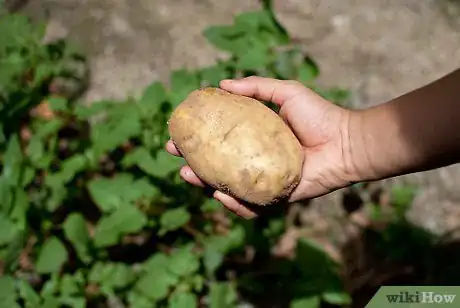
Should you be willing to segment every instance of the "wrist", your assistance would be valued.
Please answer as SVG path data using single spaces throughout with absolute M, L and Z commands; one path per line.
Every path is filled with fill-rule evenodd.
M 345 167 L 345 171 L 349 178 L 350 182 L 361 182 L 378 178 L 378 173 L 373 165 L 369 156 L 368 148 L 366 145 L 365 126 L 366 122 L 366 112 L 361 111 L 347 110 L 347 114 L 344 118 L 341 129 L 342 143 L 342 154 Z

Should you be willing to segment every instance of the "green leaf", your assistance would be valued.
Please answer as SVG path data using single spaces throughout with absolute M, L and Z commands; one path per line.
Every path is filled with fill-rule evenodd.
M 21 172 L 21 168 L 23 157 L 18 136 L 16 134 L 10 138 L 6 150 L 4 154 L 2 164 L 3 164 L 3 168 L 1 176 L 6 180 L 9 185 L 18 185 L 20 182 Z
M 40 123 L 40 124 L 35 132 L 37 137 L 43 139 L 56 134 L 64 125 L 64 121 L 58 118 L 53 118 L 55 119 L 50 120 Z
M 169 259 L 165 254 L 161 253 L 156 253 L 148 259 L 143 265 L 143 267 L 147 272 L 152 271 L 154 271 L 160 268 L 166 269 L 169 263 Z
M 239 225 L 235 225 L 230 231 L 227 235 L 213 235 L 209 237 L 205 240 L 205 245 L 210 249 L 218 251 L 225 254 L 235 249 L 242 247 L 245 243 L 246 238 L 246 234 L 243 226 Z
M 168 307 L 171 308 L 196 308 L 198 305 L 197 298 L 195 294 L 188 292 L 175 292 L 169 299 L 168 303 Z
M 0 260 L 2 260 L 3 266 L 5 272 L 14 272 L 17 268 L 19 264 L 19 258 L 21 254 L 26 243 L 27 239 L 24 232 L 18 232 L 14 239 L 1 249 L 0 250 Z
M 21 188 L 16 188 L 12 190 L 14 194 L 14 199 L 12 209 L 9 216 L 11 220 L 15 222 L 17 228 L 22 230 L 26 229 L 27 221 L 27 212 L 30 206 L 28 193 Z
M 245 50 L 245 43 L 247 43 L 247 40 L 245 37 L 245 33 L 244 29 L 240 29 L 236 27 L 232 26 L 213 26 L 206 28 L 203 32 L 204 37 L 212 44 L 218 49 L 236 54 L 243 54 Z
M 143 147 L 139 147 L 124 157 L 123 162 L 122 162 L 124 166 L 130 166 L 134 164 L 138 166 L 141 170 L 152 176 L 161 177 L 165 176 L 179 167 L 178 160 L 174 159 L 174 157 L 167 157 L 171 154 L 164 155 L 159 153 L 155 159 L 150 153 L 149 150 Z
M 94 102 L 90 105 L 89 106 L 85 106 L 80 104 L 75 105 L 74 112 L 75 116 L 80 120 L 86 120 L 101 113 L 103 111 L 110 109 L 113 105 L 114 107 L 115 103 L 111 101 L 100 101 L 98 102 Z
M 62 164 L 60 171 L 47 175 L 46 180 L 46 185 L 52 187 L 60 187 L 70 182 L 74 178 L 77 173 L 84 171 L 89 164 L 88 159 L 82 154 L 77 154 L 65 160 Z
M 43 302 L 41 306 L 41 308 L 60 308 L 61 306 L 60 302 L 59 302 L 58 298 L 56 298 L 52 296 L 49 296 L 45 297 Z
M 13 222 L 7 217 L 0 213 L 0 246 L 6 245 L 7 244 L 14 240 L 20 230 L 19 229 L 15 223 Z
M 154 82 L 145 89 L 141 98 L 138 102 L 143 114 L 150 116 L 156 113 L 161 110 L 162 104 L 167 101 L 167 94 L 165 89 L 163 85 L 159 82 Z
M 263 43 L 258 42 L 252 44 L 245 54 L 238 59 L 236 64 L 236 68 L 240 70 L 244 70 L 253 71 L 264 68 L 269 65 L 272 59 L 271 55 L 269 51 Z
M 51 187 L 51 193 L 50 197 L 46 200 L 46 209 L 51 212 L 55 211 L 62 203 L 66 197 L 67 196 L 68 190 L 63 186 L 57 185 L 57 183 L 54 183 L 58 186 L 55 186 Z
M 16 292 L 16 281 L 13 277 L 9 276 L 1 276 L 0 279 L 0 307 L 16 308 L 20 308 L 21 306 L 16 302 L 18 298 L 18 296 Z
M 405 212 L 409 209 L 416 195 L 416 190 L 414 187 L 403 185 L 396 185 L 391 188 L 391 202 L 400 216 L 403 216 Z
M 299 68 L 298 76 L 298 80 L 303 83 L 308 85 L 309 84 L 315 79 L 318 77 L 319 73 L 319 69 L 317 65 L 311 58 L 307 57 L 306 57 L 302 63 Z
M 346 292 L 344 291 L 340 292 L 324 292 L 322 295 L 323 300 L 327 302 L 328 303 L 335 305 L 348 305 L 352 303 L 352 299 L 350 295 Z
M 230 283 L 216 282 L 212 282 L 210 286 L 209 303 L 209 308 L 232 308 L 235 306 L 237 298 L 237 293 L 234 285 Z
M 137 165 L 141 170 L 150 175 L 155 176 L 160 176 L 165 175 L 168 171 L 170 172 L 174 170 L 174 167 L 179 166 L 175 164 L 176 160 L 167 158 L 170 162 L 171 167 L 169 166 L 167 160 L 161 154 L 155 159 L 145 147 L 135 148 L 135 150 L 124 157 L 123 162 L 124 166 L 129 166 L 133 164 Z
M 87 307 L 86 300 L 84 297 L 69 297 L 61 296 L 59 300 L 61 307 L 64 305 L 67 307 L 78 308 L 85 308 Z
M 90 238 L 84 217 L 78 213 L 71 213 L 67 218 L 63 225 L 63 230 L 65 235 L 68 239 L 73 245 L 77 253 L 79 258 L 85 263 L 91 262 L 91 258 L 89 252 L 89 248 Z
M 154 301 L 158 301 L 166 298 L 169 292 L 171 286 L 175 285 L 178 281 L 177 276 L 167 271 L 163 268 L 158 268 L 149 272 L 145 275 L 137 282 L 135 286 L 135 290 L 144 296 Z
M 274 46 L 288 44 L 290 41 L 289 37 L 286 31 L 280 24 L 276 19 L 274 15 L 272 10 L 261 10 L 257 11 L 244 12 L 240 14 L 235 17 L 235 26 L 240 29 L 244 29 L 245 32 L 249 32 L 253 37 L 257 37 L 263 40 L 269 46 Z
M 124 173 L 120 173 L 112 178 L 98 178 L 89 182 L 87 186 L 92 199 L 103 212 L 111 212 L 126 204 L 133 204 L 144 199 L 149 200 L 156 196 L 160 193 L 158 189 L 150 184 L 146 178 L 141 179 L 134 181 L 133 174 Z
M 211 246 L 207 246 L 205 249 L 203 259 L 204 266 L 206 271 L 207 275 L 211 277 L 213 276 L 216 269 L 219 268 L 223 261 L 224 255 L 220 251 L 216 250 Z
M 183 69 L 172 71 L 171 78 L 171 85 L 170 100 L 173 106 L 176 106 L 184 100 L 188 95 L 191 92 L 198 89 L 200 86 L 200 82 L 199 77 L 197 72 L 194 72 Z
M 45 282 L 41 290 L 40 295 L 44 298 L 49 298 L 54 296 L 52 295 L 56 293 L 59 291 L 60 279 L 60 273 L 57 272 L 50 275 L 52 276 L 47 280 Z
M 128 141 L 132 138 L 139 136 L 142 132 L 141 118 L 142 116 L 140 109 L 135 104 L 125 103 L 119 103 L 107 111 L 107 117 L 106 119 L 95 124 L 92 128 L 90 133 L 90 137 L 93 147 L 94 154 L 98 159 L 104 152 L 112 151 L 119 146 L 120 146 Z
M 45 153 L 45 146 L 43 141 L 35 135 L 33 135 L 27 147 L 26 151 L 30 160 L 34 166 L 40 167 L 41 166 L 40 162 L 42 158 Z
M 61 278 L 59 289 L 60 287 L 60 294 L 64 296 L 72 296 L 79 293 L 83 291 L 83 287 L 85 283 L 85 279 L 82 275 L 80 271 L 78 275 L 73 276 L 68 274 L 66 274 Z
M 165 177 L 171 173 L 177 171 L 181 166 L 181 158 L 174 156 L 170 154 L 164 150 L 160 151 L 159 151 L 156 157 L 157 167 L 155 171 L 152 175 L 161 178 Z
M 215 65 L 201 70 L 201 79 L 203 83 L 207 86 L 219 87 L 219 84 L 221 80 L 230 78 L 232 76 L 227 68 L 225 63 L 220 63 Z
M 89 282 L 98 284 L 103 290 L 108 291 L 112 291 L 124 288 L 129 285 L 135 281 L 136 277 L 135 273 L 133 271 L 132 267 L 122 263 L 108 263 L 96 262 L 89 273 L 88 278 Z
M 307 297 L 293 300 L 290 305 L 290 308 L 319 308 L 320 306 L 320 298 L 317 296 L 313 296 L 311 297 Z
M 36 264 L 36 271 L 41 274 L 47 274 L 56 272 L 60 270 L 63 264 L 67 261 L 68 255 L 67 251 L 65 247 L 57 237 L 51 237 L 44 243 L 39 253 Z
M 160 224 L 161 228 L 158 235 L 163 235 L 167 232 L 176 230 L 188 223 L 191 217 L 190 213 L 186 209 L 185 207 L 182 207 L 174 209 L 168 210 L 163 213 L 160 218 Z
M 125 205 L 120 207 L 114 212 L 101 218 L 96 227 L 94 238 L 94 244 L 98 247 L 104 247 L 116 244 L 121 236 L 123 235 L 140 231 L 147 223 L 147 219 L 143 213 L 140 210 L 133 206 Z
M 41 299 L 40 297 L 31 286 L 27 281 L 20 279 L 22 280 L 18 280 L 18 286 L 20 297 L 25 301 L 26 305 L 26 307 L 39 307 L 40 305 Z
M 53 76 L 54 71 L 54 67 L 49 64 L 51 63 L 39 63 L 35 69 L 33 79 L 33 84 L 37 86 L 41 84 L 49 78 Z
M 130 308 L 155 308 L 155 304 L 147 297 L 143 295 L 136 291 L 132 291 L 128 293 L 127 298 L 128 303 Z
M 296 263 L 304 279 L 310 279 L 311 285 L 315 287 L 317 291 L 322 291 L 327 287 L 330 282 L 334 280 L 336 276 L 335 271 L 337 267 L 337 263 L 322 249 L 314 242 L 303 238 L 298 241 L 296 252 Z
M 204 277 L 199 274 L 196 275 L 195 275 L 190 279 L 190 283 L 195 291 L 197 292 L 201 292 L 206 282 Z
M 56 112 L 64 112 L 68 111 L 68 102 L 66 98 L 62 97 L 50 97 L 46 99 L 51 109 L 52 110 Z
M 219 202 L 214 198 L 207 198 L 205 202 L 201 205 L 201 211 L 205 213 L 209 213 L 217 211 L 221 209 L 222 209 L 222 204 Z
M 169 271 L 176 275 L 181 277 L 188 276 L 192 275 L 192 274 L 196 273 L 200 266 L 199 259 L 197 255 L 193 253 L 190 249 L 186 248 L 182 248 L 174 251 L 170 257 L 169 264 Z

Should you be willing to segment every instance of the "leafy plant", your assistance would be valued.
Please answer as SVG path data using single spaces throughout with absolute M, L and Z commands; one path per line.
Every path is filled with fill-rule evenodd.
M 318 66 L 297 47 L 292 47 L 289 35 L 275 18 L 270 1 L 264 1 L 263 10 L 237 15 L 232 25 L 208 27 L 203 33 L 213 45 L 229 53 L 228 59 L 196 71 L 182 69 L 172 72 L 169 87 L 155 81 L 138 97 L 130 97 L 123 101 L 99 101 L 88 105 L 78 104 L 78 91 L 68 92 L 56 89 L 57 80 L 70 81 L 73 90 L 85 88 L 87 72 L 82 71 L 86 60 L 65 41 L 42 43 L 44 25 L 33 25 L 22 15 L 2 13 L 0 29 L 3 38 L 0 44 L 0 121 L 3 131 L 0 177 L 0 245 L 0 305 L 12 307 L 203 307 L 235 307 L 250 300 L 255 306 L 267 297 L 265 289 L 270 287 L 278 302 L 297 307 L 318 307 L 322 301 L 338 305 L 348 305 L 351 300 L 341 285 L 338 267 L 320 248 L 307 241 L 299 242 L 295 260 L 273 258 L 270 250 L 285 229 L 284 222 L 279 216 L 266 216 L 254 221 L 245 221 L 228 214 L 213 198 L 181 181 L 178 172 L 182 161 L 167 154 L 163 148 L 168 138 L 166 122 L 171 111 L 192 90 L 205 85 L 217 85 L 222 78 L 255 74 L 286 79 L 298 79 L 325 95 L 342 98 L 342 90 L 321 90 L 313 84 L 319 73 Z M 246 253 L 250 247 L 256 252 L 252 257 Z

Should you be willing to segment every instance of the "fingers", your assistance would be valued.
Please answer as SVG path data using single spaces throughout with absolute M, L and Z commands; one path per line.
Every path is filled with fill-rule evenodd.
M 238 215 L 247 219 L 252 219 L 258 215 L 240 203 L 235 199 L 219 191 L 215 191 L 213 196 L 216 200 L 220 202 L 228 209 Z M 199 179 L 198 177 L 192 170 L 189 166 L 183 166 L 180 171 L 180 175 L 184 180 L 190 184 L 200 187 L 206 187 L 206 184 Z
M 229 210 L 233 212 L 237 215 L 247 219 L 251 219 L 256 217 L 258 215 L 240 203 L 235 199 L 234 198 L 223 193 L 219 191 L 215 191 L 213 197 L 220 202 Z
M 189 166 L 183 166 L 180 171 L 180 175 L 182 178 L 182 179 L 191 184 L 200 187 L 206 187 L 206 184 L 202 181 L 199 178 L 193 171 Z
M 258 215 L 237 201 L 237 200 L 219 191 L 214 191 L 213 197 L 218 201 L 222 203 L 225 207 L 239 216 L 248 219 L 254 218 Z M 181 177 L 188 183 L 196 186 L 205 188 L 206 184 L 199 179 L 189 166 L 185 166 L 181 168 L 180 173 Z
M 235 94 L 252 97 L 263 101 L 275 103 L 281 107 L 286 102 L 290 100 L 299 94 L 304 93 L 308 94 L 309 90 L 299 82 L 290 80 L 281 80 L 256 76 L 252 76 L 238 80 L 222 80 L 220 84 L 221 88 Z
M 172 141 L 173 140 L 169 140 L 166 144 L 165 148 L 167 152 L 175 156 L 177 156 L 181 157 L 181 155 L 180 153 Z

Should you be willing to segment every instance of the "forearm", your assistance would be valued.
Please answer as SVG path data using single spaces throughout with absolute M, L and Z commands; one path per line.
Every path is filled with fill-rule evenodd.
M 376 180 L 404 174 L 428 170 L 460 162 L 460 87 L 460 69 L 428 85 L 381 105 L 361 111 L 357 111 L 352 114 L 349 125 L 350 143 L 349 148 L 353 151 L 354 165 L 359 176 L 360 180 Z

